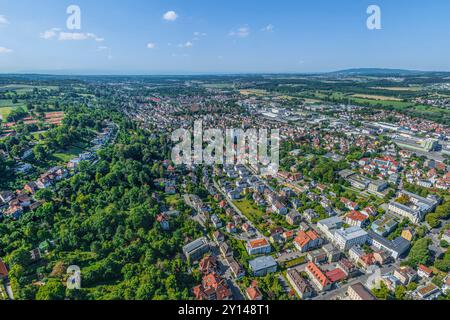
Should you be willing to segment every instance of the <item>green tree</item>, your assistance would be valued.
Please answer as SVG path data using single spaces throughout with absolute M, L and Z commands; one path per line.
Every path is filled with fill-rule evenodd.
M 49 279 L 46 284 L 40 287 L 39 288 L 37 293 L 36 294 L 36 299 L 39 300 L 63 300 L 65 297 L 65 288 L 61 282 L 60 280 L 56 279 Z

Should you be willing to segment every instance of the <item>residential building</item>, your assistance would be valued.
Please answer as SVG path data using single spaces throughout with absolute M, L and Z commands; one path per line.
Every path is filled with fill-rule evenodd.
M 262 256 L 249 261 L 250 270 L 251 269 L 252 271 L 254 276 L 259 277 L 267 275 L 265 274 L 276 272 L 278 267 L 277 263 L 273 257 L 269 256 Z
M 245 271 L 241 265 L 231 256 L 227 256 L 226 259 L 226 261 L 234 278 L 239 279 L 245 276 Z
M 353 226 L 359 227 L 363 228 L 369 221 L 368 219 L 368 215 L 367 215 L 355 210 L 350 211 L 345 217 L 345 221 L 348 225 Z
M 361 247 L 359 246 L 353 246 L 353 247 L 349 249 L 348 254 L 350 259 L 355 263 L 359 261 L 361 257 L 365 255 L 365 254 Z
M 204 254 L 210 251 L 210 247 L 208 242 L 206 238 L 202 236 L 202 238 L 197 239 L 188 244 L 183 247 L 183 252 L 185 255 L 188 261 L 193 262 L 200 260 Z
M 294 269 L 291 269 L 286 272 L 286 276 L 290 284 L 294 289 L 297 293 L 301 299 L 306 299 L 311 297 L 313 293 L 313 289 L 309 282 L 301 276 L 300 272 Z
M 419 277 L 428 279 L 432 277 L 433 275 L 433 270 L 423 265 L 419 265 L 418 268 L 417 273 Z
M 374 180 L 369 184 L 368 189 L 368 191 L 376 194 L 379 193 L 380 193 L 387 189 L 388 185 L 386 181 L 380 180 Z
M 308 260 L 315 263 L 316 264 L 324 263 L 327 262 L 328 258 L 327 254 L 326 253 L 323 249 L 321 249 L 317 250 L 308 252 L 307 256 Z
M 398 237 L 391 241 L 385 238 L 370 230 L 368 232 L 369 239 L 368 240 L 370 244 L 379 249 L 387 250 L 395 260 L 396 259 L 402 256 L 407 252 L 411 245 L 411 243 L 402 237 Z
M 286 216 L 286 221 L 291 225 L 299 225 L 301 221 L 301 214 L 294 210 L 291 210 Z
M 438 204 L 438 200 L 430 196 L 426 198 L 422 197 L 410 192 L 403 190 L 400 195 L 405 197 L 410 200 L 406 204 L 400 203 L 396 201 L 390 201 L 388 210 L 399 215 L 408 218 L 412 222 L 416 224 L 420 223 L 423 219 L 426 214 L 434 210 Z
M 348 287 L 347 293 L 350 299 L 353 300 L 364 300 L 362 301 L 369 300 L 378 300 L 373 295 L 362 283 L 358 282 L 358 283 L 352 285 Z
M 429 283 L 429 284 L 419 287 L 416 291 L 416 295 L 419 299 L 426 300 L 434 300 L 438 298 L 441 294 L 440 288 L 434 284 L 433 283 Z
M 372 223 L 371 228 L 374 232 L 383 237 L 387 237 L 390 233 L 394 231 L 398 224 L 398 222 L 391 216 L 386 214 L 384 216 L 377 220 Z
M 330 263 L 339 261 L 341 256 L 341 252 L 330 243 L 325 245 L 322 248 L 326 254 L 327 256 L 328 262 Z
M 413 269 L 410 267 L 399 267 L 401 268 L 396 268 L 393 273 L 393 276 L 397 278 L 401 284 L 405 286 L 412 282 L 416 281 L 417 279 L 417 272 Z
M 204 276 L 202 280 L 202 284 L 199 285 L 193 288 L 193 292 L 197 300 L 232 300 L 233 296 L 231 291 L 227 285 L 226 281 L 219 276 L 215 273 L 211 273 Z
M 348 260 L 344 258 L 338 262 L 337 267 L 339 267 L 348 277 L 352 277 L 359 273 L 359 271 L 357 267 L 351 262 Z
M 306 252 L 313 249 L 317 248 L 322 245 L 323 241 L 317 234 L 315 231 L 311 230 L 307 231 L 299 231 L 296 238 L 294 240 L 294 244 L 297 249 L 301 252 Z
M 247 243 L 246 248 L 249 255 L 269 254 L 271 251 L 271 247 L 269 243 L 266 239 L 262 238 L 259 239 L 251 240 L 250 239 Z
M 258 301 L 263 299 L 263 296 L 259 288 L 255 285 L 256 286 L 252 286 L 246 289 L 246 296 L 248 300 L 254 301 Z
M 338 229 L 342 228 L 343 224 L 343 222 L 341 218 L 336 216 L 334 217 L 329 218 L 322 220 L 320 220 L 317 224 L 318 229 L 325 235 L 325 237 L 332 241 L 333 239 L 334 241 L 334 232 Z
M 332 285 L 332 283 L 327 277 L 320 269 L 317 265 L 312 262 L 308 263 L 305 270 L 308 275 L 316 286 L 322 291 L 326 291 L 331 289 Z
M 368 235 L 366 231 L 359 227 L 355 226 L 346 229 L 342 229 L 338 230 L 334 233 L 334 241 L 337 246 L 340 250 L 348 250 L 352 247 L 356 245 L 362 245 L 366 243 L 368 239 Z

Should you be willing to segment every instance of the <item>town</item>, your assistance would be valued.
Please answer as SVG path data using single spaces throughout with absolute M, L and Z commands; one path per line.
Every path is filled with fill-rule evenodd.
M 72 91 L 71 100 L 52 107 L 59 120 L 48 124 L 32 106 L 15 108 L 23 114 L 7 115 L 2 126 L 2 166 L 11 172 L 2 176 L 0 236 L 0 299 L 110 298 L 145 299 L 155 296 L 168 299 L 229 300 L 425 300 L 448 299 L 450 283 L 448 246 L 450 242 L 450 134 L 448 107 L 431 105 L 426 114 L 417 109 L 389 108 L 373 94 L 316 91 L 325 76 L 286 80 L 261 76 L 241 76 L 220 78 L 200 77 L 162 80 L 159 86 L 149 87 L 145 79 L 112 79 L 114 89 L 108 89 L 102 82 L 86 77 L 73 88 L 65 86 L 58 89 L 59 77 L 52 79 L 52 89 L 43 89 L 51 99 Z M 280 162 L 277 174 L 267 175 L 263 166 L 254 163 L 216 164 L 176 164 L 171 157 L 171 132 L 181 128 L 189 130 L 200 119 L 206 129 L 279 129 Z M 80 265 L 83 288 L 75 295 L 64 287 L 64 269 L 71 264 Z M 349 90 L 390 93 L 388 89 L 374 89 L 368 78 L 362 76 Z M 2 96 L 6 101 L 13 95 L 19 104 L 35 98 L 8 86 Z M 382 77 L 376 80 L 390 87 L 393 79 Z M 292 90 L 292 83 L 306 83 L 298 91 Z M 348 81 L 347 76 L 333 77 L 336 83 Z M 408 91 L 406 87 L 393 92 L 398 95 Z M 70 105 L 76 102 L 85 116 Z M 129 290 L 127 286 L 138 286 L 138 290 Z

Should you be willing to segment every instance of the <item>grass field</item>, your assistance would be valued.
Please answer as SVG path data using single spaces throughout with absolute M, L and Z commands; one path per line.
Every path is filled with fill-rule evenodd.
M 246 199 L 240 199 L 242 200 L 238 200 L 234 201 L 234 203 L 248 219 L 255 223 L 256 223 L 257 219 L 261 218 L 263 217 L 265 213 L 258 209 L 258 208 L 254 202 Z
M 65 163 L 76 157 L 85 150 L 75 146 L 73 146 L 69 148 L 70 149 L 60 151 L 53 154 L 52 156 L 56 161 Z
M 9 114 L 15 109 L 19 107 L 21 107 L 25 108 L 25 104 L 21 102 L 16 103 L 12 103 L 12 100 L 8 99 L 0 99 L 0 115 L 5 123 Z
M 240 94 L 244 95 L 248 95 L 265 96 L 267 93 L 267 91 L 263 90 L 255 89 L 249 89 L 245 90 L 240 90 Z
M 227 83 L 215 83 L 211 84 L 202 84 L 203 87 L 213 89 L 231 89 L 235 86 L 233 84 Z
M 351 97 L 360 98 L 377 100 L 394 101 L 401 101 L 403 100 L 398 98 L 392 97 L 378 95 L 362 94 L 355 94 Z
M 417 91 L 421 90 L 421 87 L 417 87 L 419 86 L 415 87 L 374 87 L 371 89 L 376 89 L 392 91 Z
M 37 86 L 18 84 L 10 84 L 12 85 L 0 86 L 0 91 L 2 91 L 7 90 L 16 92 L 18 94 L 28 93 L 33 91 L 34 88 L 49 90 L 55 90 L 59 88 L 58 86 Z
M 14 107 L 0 107 L 0 115 L 2 119 L 3 122 L 6 122 L 6 120 L 9 114 L 12 112 L 13 108 Z

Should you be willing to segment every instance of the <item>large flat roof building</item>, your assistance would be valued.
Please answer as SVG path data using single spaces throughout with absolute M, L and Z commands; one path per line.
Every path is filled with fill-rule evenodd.
M 366 231 L 359 227 L 355 226 L 346 229 L 342 229 L 338 230 L 334 233 L 334 241 L 338 248 L 342 250 L 347 250 L 356 245 L 362 245 L 366 243 L 368 239 L 368 235 Z

